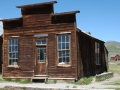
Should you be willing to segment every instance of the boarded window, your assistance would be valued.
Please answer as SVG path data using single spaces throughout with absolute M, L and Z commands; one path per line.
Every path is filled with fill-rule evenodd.
M 70 36 L 68 35 L 60 35 L 57 37 L 58 41 L 57 39 L 58 45 L 58 64 L 70 64 Z
M 100 64 L 100 44 L 97 42 L 95 42 L 95 55 L 96 65 Z
M 8 40 L 8 46 L 9 44 L 8 49 L 9 47 L 8 53 L 9 53 L 8 57 L 9 61 L 9 65 L 17 65 L 18 63 L 18 39 L 12 39 Z

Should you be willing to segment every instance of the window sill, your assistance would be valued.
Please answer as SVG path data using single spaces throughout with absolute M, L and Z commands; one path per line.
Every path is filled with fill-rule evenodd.
M 60 64 L 56 67 L 73 67 L 70 65 L 64 64 L 60 65 Z
M 18 68 L 20 67 L 17 65 L 9 65 L 6 67 Z

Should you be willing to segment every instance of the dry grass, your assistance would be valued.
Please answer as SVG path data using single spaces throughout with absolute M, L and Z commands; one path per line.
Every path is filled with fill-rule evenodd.
M 120 75 L 120 61 L 116 61 L 118 62 L 110 62 L 109 65 L 109 71 L 115 73 L 116 73 Z

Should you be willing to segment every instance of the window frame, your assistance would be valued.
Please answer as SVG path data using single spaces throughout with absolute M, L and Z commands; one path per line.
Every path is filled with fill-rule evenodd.
M 56 56 L 57 60 L 57 63 L 56 61 L 57 66 L 68 67 L 72 66 L 71 65 L 71 33 L 59 33 L 61 34 L 56 34 L 57 43 L 56 41 L 57 48 L 56 52 L 57 54 L 57 58 Z M 59 44 L 58 40 L 58 36 L 68 36 L 69 38 L 69 49 L 60 50 L 58 48 L 58 42 Z M 59 64 L 59 51 L 67 51 L 68 50 L 69 52 L 69 64 Z
M 40 63 L 46 63 L 47 61 L 47 38 L 36 38 L 35 41 L 35 46 L 36 50 L 35 53 L 36 59 L 37 57 L 37 62 Z M 46 58 L 44 62 L 39 62 L 43 60 L 38 61 L 38 55 L 36 55 L 37 54 L 39 53 L 36 53 L 37 52 L 37 48 L 36 47 L 46 47 Z M 39 40 L 46 40 L 46 44 L 37 44 L 36 41 Z
M 101 65 L 100 60 L 100 43 L 99 42 L 95 42 L 95 61 L 96 65 Z M 97 51 L 97 55 L 96 53 Z M 97 46 L 96 47 L 96 45 L 97 45 Z
M 9 37 L 7 43 L 8 51 L 7 49 L 8 59 L 8 67 L 20 67 L 18 66 L 19 64 L 19 37 L 17 36 L 15 37 Z M 9 40 L 18 40 L 18 50 L 17 54 L 18 52 L 18 57 L 17 64 L 11 65 L 13 64 L 10 64 L 9 51 Z

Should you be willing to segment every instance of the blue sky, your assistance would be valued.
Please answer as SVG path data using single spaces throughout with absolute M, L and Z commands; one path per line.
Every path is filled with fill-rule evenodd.
M 120 0 L 56 0 L 57 2 L 57 4 L 54 4 L 54 8 L 55 12 L 63 12 L 76 10 L 80 10 L 80 14 L 79 12 L 76 16 L 77 20 L 77 26 L 81 29 L 85 31 L 87 31 L 91 32 L 91 35 L 102 40 L 106 42 L 107 41 L 112 40 L 119 41 L 120 43 Z M 21 13 L 20 9 L 16 8 L 16 6 L 27 4 L 39 3 L 41 2 L 52 1 L 50 0 L 1 0 L 0 3 L 0 18 L 6 19 L 7 18 L 12 18 L 21 17 Z

